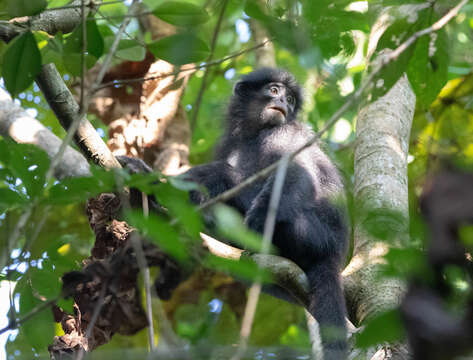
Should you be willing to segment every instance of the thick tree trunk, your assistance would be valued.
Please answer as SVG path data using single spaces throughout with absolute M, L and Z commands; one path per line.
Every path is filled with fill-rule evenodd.
M 400 79 L 387 94 L 373 102 L 364 104 L 359 110 L 356 129 L 357 137 L 355 149 L 355 171 L 354 200 L 356 210 L 354 228 L 354 251 L 352 259 L 344 271 L 346 296 L 351 319 L 358 324 L 386 310 L 398 307 L 405 290 L 405 285 L 397 279 L 379 278 L 380 265 L 384 263 L 383 257 L 392 246 L 398 246 L 408 241 L 408 194 L 407 161 L 410 133 L 416 102 L 415 95 L 405 74 Z M 407 357 L 407 351 L 404 345 L 398 344 L 380 348 L 371 359 L 403 359 Z M 381 35 L 389 25 L 390 17 L 381 15 L 371 33 L 368 53 L 372 54 Z M 381 61 L 378 57 L 372 61 Z

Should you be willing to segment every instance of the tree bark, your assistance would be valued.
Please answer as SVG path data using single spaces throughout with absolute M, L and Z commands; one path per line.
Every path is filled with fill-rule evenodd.
M 386 310 L 398 307 L 405 290 L 405 284 L 393 278 L 380 277 L 380 265 L 385 262 L 383 257 L 392 246 L 399 246 L 409 240 L 407 159 L 410 133 L 415 107 L 415 95 L 408 81 L 407 76 L 403 75 L 387 94 L 373 102 L 362 105 L 359 110 L 356 129 L 357 137 L 355 148 L 355 167 L 354 201 L 356 208 L 354 227 L 354 250 L 352 259 L 344 271 L 346 293 L 350 318 L 357 324 L 375 316 Z M 371 359 L 403 359 L 407 357 L 406 347 L 400 344 L 395 344 L 380 348 Z M 370 35 L 369 54 L 372 54 L 381 35 L 387 28 L 391 19 L 381 14 Z M 388 238 L 382 238 L 374 229 L 383 229 L 382 233 Z M 381 61 L 380 55 L 372 61 Z

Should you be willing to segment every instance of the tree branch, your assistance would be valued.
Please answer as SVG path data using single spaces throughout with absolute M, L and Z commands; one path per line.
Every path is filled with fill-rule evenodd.
M 47 128 L 34 118 L 30 117 L 28 113 L 12 100 L 8 92 L 0 87 L 0 135 L 13 139 L 16 143 L 32 144 L 37 146 L 45 151 L 51 159 L 59 151 L 62 141 Z M 55 169 L 54 175 L 59 179 L 70 177 L 86 176 L 91 174 L 89 164 L 85 158 L 78 152 L 71 147 L 67 147 L 64 153 L 62 160 Z

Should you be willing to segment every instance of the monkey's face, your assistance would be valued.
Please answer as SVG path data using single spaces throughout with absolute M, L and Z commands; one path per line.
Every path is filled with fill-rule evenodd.
M 265 85 L 260 91 L 259 101 L 262 107 L 260 115 L 260 119 L 265 126 L 276 126 L 284 124 L 294 119 L 295 97 L 291 92 L 284 84 L 277 82 L 272 82 Z

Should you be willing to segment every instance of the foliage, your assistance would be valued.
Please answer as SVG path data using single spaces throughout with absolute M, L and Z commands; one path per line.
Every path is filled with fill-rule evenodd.
M 137 188 L 153 196 L 170 211 L 167 215 L 145 216 L 137 211 L 127 211 L 122 215 L 154 243 L 185 264 L 193 259 L 192 248 L 204 226 L 201 216 L 190 203 L 180 181 L 162 177 L 157 184 L 155 177 L 92 169 L 92 177 L 58 180 L 45 178 L 51 163 L 46 154 L 32 146 L 20 145 L 0 138 L 0 249 L 9 259 L 0 277 L 15 284 L 9 318 L 20 318 L 46 300 L 61 296 L 60 275 L 80 267 L 81 261 L 89 255 L 93 237 L 83 210 L 85 200 L 100 193 L 117 191 L 126 186 Z M 405 5 L 405 0 L 366 1 L 361 9 L 350 0 L 274 0 L 269 7 L 257 1 L 229 1 L 214 51 L 209 50 L 222 2 L 197 0 L 171 1 L 145 0 L 146 10 L 158 18 L 177 27 L 177 33 L 153 42 L 148 34 L 142 34 L 134 20 L 120 41 L 113 62 L 118 64 L 124 61 L 143 61 L 147 52 L 176 65 L 221 59 L 257 44 L 249 24 L 255 21 L 267 30 L 275 45 L 277 64 L 291 70 L 305 86 L 308 106 L 303 115 L 316 130 L 322 128 L 327 120 L 360 86 L 362 72 L 373 70 L 366 65 L 367 39 L 378 10 L 383 7 Z M 431 275 L 425 267 L 423 247 L 428 235 L 419 212 L 418 199 L 428 175 L 452 163 L 470 171 L 473 167 L 473 89 L 471 35 L 473 24 L 473 6 L 468 4 L 451 24 L 437 32 L 420 38 L 394 61 L 383 68 L 374 81 L 372 100 L 384 95 L 403 73 L 407 74 L 417 97 L 417 107 L 410 140 L 409 185 L 410 243 L 402 249 L 392 249 L 385 257 L 386 263 L 380 276 L 407 279 L 413 274 L 425 278 Z M 82 61 L 90 69 L 108 54 L 119 24 L 123 21 L 128 4 L 106 1 L 86 18 L 86 40 L 80 24 L 69 34 L 51 35 L 29 28 L 7 45 L 0 45 L 0 63 L 4 86 L 19 102 L 62 139 L 64 134 L 33 81 L 45 63 L 53 62 L 69 85 L 82 74 Z M 241 313 L 232 302 L 222 304 L 226 278 L 179 304 L 167 304 L 177 335 L 193 344 L 231 344 L 237 340 Z M 246 52 L 211 65 L 198 120 L 192 133 L 191 163 L 207 162 L 221 130 L 225 104 L 237 76 L 249 72 L 257 65 L 255 52 Z M 256 347 L 287 346 L 310 348 L 303 312 L 299 307 L 265 296 L 260 301 L 250 343 Z M 8 342 L 7 351 L 11 359 L 43 355 L 54 334 L 59 334 L 48 310 L 30 318 Z M 387 48 L 394 49 L 421 30 L 440 19 L 431 4 L 445 5 L 445 1 L 432 2 L 411 0 L 419 9 L 408 14 L 394 12 L 393 21 L 378 43 L 376 54 Z M 340 164 L 350 190 L 352 180 L 353 146 L 356 110 L 352 109 L 324 135 L 329 151 Z M 391 311 L 370 320 L 356 340 L 357 346 L 364 347 L 400 339 L 404 336 L 398 313 Z M 216 227 L 224 237 L 248 249 L 257 250 L 261 239 L 245 228 L 242 220 L 226 207 L 220 207 L 215 214 Z M 42 14 L 67 4 L 67 0 L 5 0 L 0 3 L 0 20 Z M 237 263 L 209 256 L 204 259 L 205 266 L 250 282 L 258 271 L 253 263 Z M 189 115 L 193 112 L 204 74 L 205 68 L 197 70 L 188 85 L 182 103 Z M 449 270 L 444 276 L 458 289 L 452 302 L 462 303 L 463 274 Z M 367 231 L 387 241 L 393 241 L 394 236 L 384 224 L 367 224 Z M 21 216 L 30 209 L 32 215 L 15 243 L 9 244 Z M 128 340 L 134 346 L 145 347 L 144 333 Z M 472 231 L 465 228 L 461 235 L 471 248 Z M 91 118 L 95 126 L 106 132 L 106 126 Z M 71 310 L 70 301 L 62 299 L 61 307 Z M 119 340 L 114 340 L 107 348 L 120 348 Z M 388 213 L 384 217 L 397 219 L 404 215 Z M 356 216 L 356 206 L 352 206 L 352 217 Z

